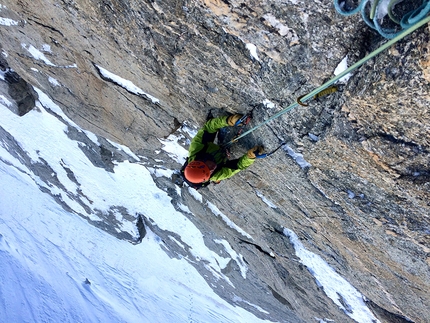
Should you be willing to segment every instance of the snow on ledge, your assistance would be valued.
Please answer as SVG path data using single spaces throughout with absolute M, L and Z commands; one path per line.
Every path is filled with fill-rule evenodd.
M 231 228 L 235 230 L 244 236 L 251 240 L 254 240 L 251 235 L 250 235 L 232 221 L 224 214 L 213 204 L 207 201 L 206 203 L 209 208 L 215 216 L 220 216 L 225 223 Z
M 348 69 L 348 63 L 347 65 L 348 57 L 349 56 L 345 56 L 341 62 L 339 63 L 334 72 L 334 76 L 335 74 L 336 76 Z M 339 80 L 340 83 L 347 83 L 350 78 L 351 78 L 352 74 L 350 73 L 347 74 L 341 78 Z
M 296 153 L 292 148 L 287 145 L 284 145 L 283 150 L 287 152 L 295 161 L 302 169 L 309 167 L 313 166 L 312 165 L 304 159 L 303 155 L 299 153 Z
M 252 57 L 258 61 L 260 61 L 260 60 L 257 53 L 257 47 L 253 44 L 250 43 L 246 44 L 246 48 L 250 51 L 251 58 Z
M 32 45 L 28 45 L 23 43 L 21 44 L 22 48 L 26 49 L 34 59 L 43 61 L 46 65 L 51 66 L 57 66 L 51 62 L 44 54 Z
M 165 151 L 169 156 L 170 158 L 180 164 L 184 164 L 188 155 L 188 150 L 181 146 L 178 141 L 183 138 L 182 134 L 177 135 L 173 134 L 171 134 L 165 139 L 157 139 L 164 145 L 161 149 Z
M 264 196 L 264 194 L 257 190 L 255 191 L 257 196 L 266 204 L 270 207 L 274 209 L 278 208 L 277 207 L 276 205 Z
M 219 216 L 229 227 L 235 230 L 244 236 L 253 241 L 254 240 L 251 235 L 246 232 L 232 221 L 215 206 L 215 205 L 208 201 L 205 202 L 207 203 L 205 203 L 215 216 Z M 190 194 L 192 195 L 195 200 L 203 204 L 203 196 L 194 189 L 190 187 L 188 189 Z
M 248 270 L 248 267 L 245 262 L 242 255 L 237 253 L 231 246 L 227 240 L 221 239 L 215 239 L 214 242 L 218 244 L 220 244 L 224 247 L 226 252 L 230 255 L 231 259 L 235 261 L 239 267 L 243 279 L 246 279 L 246 274 Z
M 6 18 L 0 17 L 0 25 L 5 26 L 14 26 L 18 25 L 18 22 L 9 18 Z
M 267 99 L 266 98 L 263 102 L 263 103 L 265 106 L 266 107 L 269 109 L 273 109 L 275 106 L 275 104 L 269 100 Z
M 350 317 L 357 322 L 362 323 L 379 323 L 379 322 L 363 301 L 363 295 L 357 290 L 347 281 L 342 277 L 322 258 L 318 255 L 306 250 L 296 234 L 292 231 L 284 227 L 283 234 L 289 238 L 291 243 L 294 247 L 297 256 L 302 264 L 306 266 L 309 271 L 315 279 L 317 284 L 322 287 L 325 294 Z
M 139 96 L 143 96 L 147 98 L 153 102 L 154 103 L 159 103 L 159 99 L 158 99 L 151 95 L 145 92 L 130 81 L 120 77 L 112 73 L 98 65 L 94 64 L 99 71 L 102 76 L 118 85 L 122 87 L 128 91 Z

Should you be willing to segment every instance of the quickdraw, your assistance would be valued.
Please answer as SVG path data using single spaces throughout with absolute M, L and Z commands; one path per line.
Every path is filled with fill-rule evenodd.
M 254 110 L 251 110 L 251 111 L 247 113 L 238 120 L 234 125 L 240 127 L 234 138 L 233 136 L 232 142 L 236 142 L 237 141 L 236 138 L 240 137 L 244 129 L 244 125 L 245 126 L 251 121 L 252 117 L 252 111 Z
M 331 86 L 321 91 L 313 96 L 313 100 L 318 99 L 324 96 L 334 93 L 338 90 L 338 87 L 334 85 Z M 308 94 L 306 94 L 297 98 L 297 103 L 302 106 L 306 107 L 309 105 L 302 102 L 301 99 L 307 95 Z
M 253 108 L 251 111 L 245 114 L 236 122 L 234 126 L 239 128 L 239 129 L 235 136 L 228 142 L 221 145 L 222 150 L 223 149 L 225 156 L 226 154 L 227 159 L 231 159 L 231 154 L 229 148 L 230 145 L 238 141 L 238 139 L 241 135 L 244 130 L 245 126 L 248 125 L 252 118 L 252 114 Z
M 313 99 L 318 99 L 324 96 L 334 93 L 338 91 L 338 87 L 334 85 L 331 86 L 323 90 L 315 95 L 314 95 Z

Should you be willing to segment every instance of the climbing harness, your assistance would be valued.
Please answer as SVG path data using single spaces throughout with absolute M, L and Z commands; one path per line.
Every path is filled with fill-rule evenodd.
M 359 4 L 354 8 L 349 6 L 349 0 L 334 0 L 334 5 L 337 12 L 345 16 L 349 16 L 359 12 L 361 12 L 362 17 L 366 24 L 380 33 L 384 38 L 391 39 L 399 35 L 403 30 L 411 27 L 426 17 L 430 12 L 430 0 L 423 0 L 421 5 L 416 5 L 414 9 L 404 9 L 404 8 L 413 6 L 410 1 L 405 1 L 402 8 L 400 4 L 404 0 L 359 0 Z M 389 19 L 388 25 L 394 27 L 383 27 L 382 23 L 384 15 L 388 15 Z
M 366 62 L 391 46 L 395 43 L 427 23 L 430 21 L 430 16 L 429 16 L 417 22 L 411 27 L 403 31 L 393 38 L 345 70 L 330 80 L 324 83 L 324 84 L 305 95 L 300 97 L 298 101 L 302 103 L 312 98 L 327 89 L 333 84 L 340 79 L 346 75 L 350 73 L 362 65 Z M 297 101 L 280 111 L 274 115 L 263 122 L 244 132 L 229 142 L 223 145 L 225 146 L 230 145 L 247 135 L 253 132 L 258 129 L 264 125 L 286 113 L 299 105 Z
M 239 128 L 236 134 L 229 142 L 222 144 L 221 143 L 221 147 L 228 159 L 231 157 L 231 153 L 229 147 L 232 143 L 236 142 L 241 135 L 247 125 L 248 125 L 252 118 L 252 115 L 254 108 L 249 112 L 248 112 L 241 117 L 235 124 L 234 126 Z
M 245 126 L 248 125 L 248 124 L 252 118 L 252 114 L 253 110 L 251 110 L 251 111 L 242 116 L 235 124 L 235 126 L 239 126 L 240 127 L 236 135 L 233 139 L 234 141 L 235 139 L 235 138 L 239 137 L 243 131 Z

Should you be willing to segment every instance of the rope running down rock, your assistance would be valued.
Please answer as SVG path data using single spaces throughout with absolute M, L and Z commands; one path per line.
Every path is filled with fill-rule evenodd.
M 366 56 L 362 59 L 351 66 L 347 69 L 336 76 L 311 92 L 299 98 L 301 103 L 302 103 L 312 98 L 319 93 L 327 88 L 346 75 L 350 73 L 383 51 L 391 46 L 395 43 L 419 28 L 424 25 L 430 22 L 430 15 L 424 19 L 421 20 L 411 27 L 403 31 L 395 37 L 384 44 L 377 49 Z M 226 147 L 236 142 L 240 139 L 261 127 L 271 121 L 277 118 L 296 107 L 300 104 L 296 101 L 290 105 L 286 108 L 280 111 L 268 119 L 245 132 L 225 144 Z

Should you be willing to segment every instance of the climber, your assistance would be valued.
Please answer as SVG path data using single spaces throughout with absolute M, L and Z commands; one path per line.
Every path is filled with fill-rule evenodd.
M 264 150 L 262 146 L 256 146 L 248 150 L 242 157 L 232 160 L 227 159 L 224 149 L 218 145 L 214 143 L 217 134 L 219 129 L 229 126 L 243 126 L 243 114 L 235 114 L 230 116 L 223 116 L 209 119 L 193 139 L 190 145 L 188 158 L 181 170 L 182 177 L 190 186 L 197 189 L 208 185 L 212 182 L 218 183 L 222 180 L 229 178 L 253 164 L 256 157 L 262 154 Z

